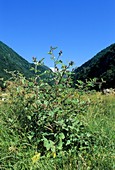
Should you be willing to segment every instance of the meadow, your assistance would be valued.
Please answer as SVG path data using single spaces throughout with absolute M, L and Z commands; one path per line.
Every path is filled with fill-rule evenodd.
M 23 89 L 19 89 L 12 86 L 9 91 L 5 97 L 5 99 L 0 101 L 0 169 L 12 169 L 16 170 L 29 169 L 42 169 L 57 170 L 66 169 L 71 170 L 78 169 L 82 170 L 87 169 L 96 169 L 113 170 L 115 167 L 115 97 L 114 95 L 103 95 L 98 92 L 81 93 L 74 89 L 71 90 L 69 89 L 64 92 L 64 90 L 56 91 L 56 96 L 51 97 L 44 95 L 43 91 L 41 96 L 34 91 L 30 88 L 23 91 Z M 46 89 L 50 91 L 52 89 Z M 59 92 L 58 97 L 57 92 Z M 1 96 L 4 94 L 2 92 Z

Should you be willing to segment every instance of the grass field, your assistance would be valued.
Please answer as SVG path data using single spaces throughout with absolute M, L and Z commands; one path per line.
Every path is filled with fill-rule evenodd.
M 82 147 L 78 150 L 74 149 L 70 152 L 66 152 L 62 151 L 59 155 L 57 153 L 51 156 L 45 154 L 41 155 L 41 154 L 36 148 L 36 144 L 28 142 L 27 134 L 23 132 L 21 133 L 21 129 L 15 113 L 16 105 L 14 108 L 12 101 L 10 101 L 6 94 L 3 101 L 1 96 L 0 107 L 0 169 L 3 170 L 63 170 L 115 170 L 115 95 L 102 95 L 101 93 L 95 92 L 96 93 L 83 94 L 80 100 L 87 103 L 87 107 L 85 109 L 85 105 L 81 105 L 82 109 L 80 109 L 79 114 L 76 114 L 77 119 L 84 125 L 85 129 L 84 135 L 92 134 L 93 138 L 91 138 L 86 149 L 82 148 Z M 74 102 L 79 98 L 76 91 L 72 95 L 72 100 L 74 97 Z M 19 102 L 17 105 L 17 109 L 18 111 Z M 76 104 L 74 104 L 74 108 L 76 109 Z M 79 138 L 82 139 L 82 134 Z M 87 141 L 85 141 L 85 142 L 87 146 Z

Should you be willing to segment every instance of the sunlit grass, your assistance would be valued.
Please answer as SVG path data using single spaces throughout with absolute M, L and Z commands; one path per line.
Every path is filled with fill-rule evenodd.
M 15 120 L 10 119 L 11 112 L 9 116 L 9 107 L 6 101 L 1 101 L 0 120 L 0 169 L 13 169 L 18 170 L 27 169 L 36 170 L 40 169 L 59 170 L 63 169 L 70 170 L 74 170 L 78 169 L 82 170 L 87 169 L 98 169 L 96 170 L 102 169 L 113 170 L 115 167 L 115 138 L 115 95 L 109 95 L 107 96 L 100 93 L 95 93 L 93 94 L 86 94 L 82 96 L 80 100 L 89 102 L 89 106 L 86 111 L 77 115 L 78 119 L 86 126 L 86 130 L 92 133 L 96 139 L 94 146 L 91 148 L 91 152 L 79 152 L 77 155 L 71 154 L 67 156 L 63 156 L 62 158 L 55 157 L 55 158 L 40 157 L 40 153 L 36 154 L 36 146 L 30 145 L 26 138 L 26 134 L 22 134 L 22 136 L 19 136 L 16 128 L 18 125 Z M 79 96 L 76 91 L 74 97 L 77 99 Z M 12 117 L 16 117 L 12 113 Z M 9 121 L 14 121 L 14 125 L 13 123 Z

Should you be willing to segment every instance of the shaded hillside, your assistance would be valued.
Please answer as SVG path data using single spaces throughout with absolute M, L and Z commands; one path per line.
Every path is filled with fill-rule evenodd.
M 100 52 L 91 59 L 85 63 L 81 66 L 74 70 L 75 75 L 74 78 L 74 82 L 75 84 L 76 80 L 80 80 L 85 81 L 87 79 L 97 77 L 99 82 L 100 81 L 102 77 L 105 82 L 107 83 L 103 84 L 103 88 L 115 88 L 115 43 L 114 43 Z
M 19 55 L 13 50 L 7 46 L 7 45 L 0 41 L 0 78 L 8 79 L 10 76 L 10 74 L 6 73 L 5 70 L 6 68 L 8 71 L 12 71 L 16 70 L 23 74 L 26 78 L 28 78 L 34 76 L 34 72 L 29 69 L 35 65 L 33 64 L 32 64 L 27 61 Z M 39 66 L 38 68 L 41 72 L 45 72 L 44 71 L 49 69 L 48 67 L 44 66 Z

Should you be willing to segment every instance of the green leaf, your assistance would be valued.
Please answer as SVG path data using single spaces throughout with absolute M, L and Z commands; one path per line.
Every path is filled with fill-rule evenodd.
M 59 137 L 61 140 L 65 138 L 65 137 L 64 133 L 60 133 L 59 136 Z
M 28 115 L 27 117 L 30 121 L 31 120 L 31 116 Z
M 29 86 L 33 86 L 34 83 L 33 82 L 29 82 Z
M 62 150 L 63 143 L 62 140 L 60 140 L 57 148 L 60 150 Z
M 29 135 L 27 136 L 29 140 L 31 140 L 33 136 L 34 135 Z
M 52 52 L 50 51 L 47 53 L 50 55 L 52 55 Z
M 48 151 L 51 147 L 50 142 L 46 139 L 48 138 L 43 137 L 44 145 Z
M 69 145 L 71 142 L 72 141 L 68 140 L 67 141 L 66 145 Z

